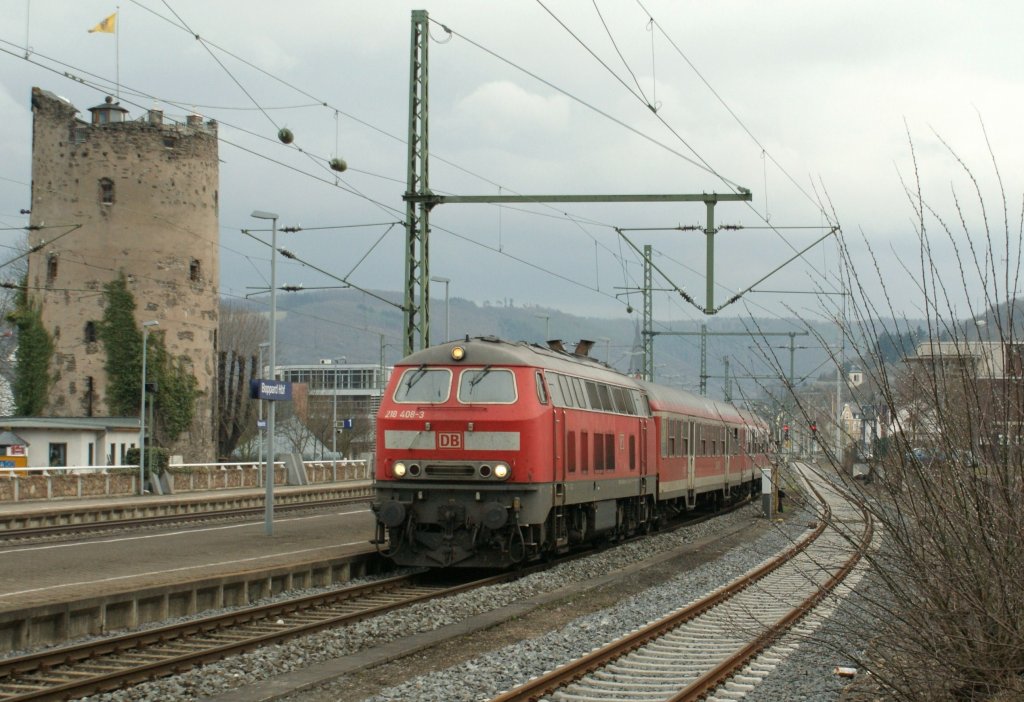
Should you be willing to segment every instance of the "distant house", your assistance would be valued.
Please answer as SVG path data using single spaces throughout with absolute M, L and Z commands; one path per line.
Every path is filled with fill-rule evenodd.
M 27 467 L 70 466 L 99 466 L 134 465 L 125 462 L 128 449 L 137 447 L 140 429 L 138 417 L 100 417 L 78 418 L 36 417 L 0 417 L 0 439 L 23 442 L 0 445 L 5 455 L 27 455 Z M 13 450 L 18 454 L 7 453 Z
M 998 341 L 960 341 L 924 342 L 918 345 L 915 356 L 905 359 L 915 387 L 926 391 L 907 399 L 903 428 L 905 433 L 909 425 L 915 438 L 935 440 L 954 427 L 962 435 L 946 439 L 965 448 L 968 441 L 974 444 L 970 449 L 1024 445 L 1024 396 L 1021 392 L 1021 383 L 1024 379 L 1024 344 Z M 935 404 L 937 396 L 943 413 Z M 947 418 L 940 423 L 939 416 Z

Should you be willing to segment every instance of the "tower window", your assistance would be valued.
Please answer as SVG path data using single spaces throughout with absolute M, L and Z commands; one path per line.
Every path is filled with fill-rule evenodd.
M 193 258 L 190 262 L 189 272 L 190 280 L 193 282 L 199 282 L 201 278 L 201 266 L 199 260 Z
M 47 258 L 47 285 L 51 285 L 56 280 L 58 269 L 58 258 L 56 254 L 49 254 Z
M 93 343 L 97 341 L 96 324 L 94 321 L 89 321 L 85 323 L 84 333 L 85 343 Z
M 112 180 L 108 178 L 103 178 L 99 180 L 100 186 L 100 196 L 102 204 L 114 204 L 114 184 Z

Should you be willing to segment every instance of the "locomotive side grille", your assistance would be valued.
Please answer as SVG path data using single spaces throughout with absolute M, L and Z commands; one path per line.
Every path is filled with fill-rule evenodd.
M 475 473 L 474 467 L 469 465 L 427 465 L 425 469 L 425 476 L 432 477 L 453 478 L 458 477 L 467 478 L 474 477 Z

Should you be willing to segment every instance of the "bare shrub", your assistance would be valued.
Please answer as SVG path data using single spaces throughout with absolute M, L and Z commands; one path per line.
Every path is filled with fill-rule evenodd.
M 817 464 L 872 514 L 880 530 L 879 548 L 868 557 L 876 588 L 859 593 L 851 604 L 860 616 L 850 641 L 868 641 L 867 651 L 843 651 L 871 673 L 883 692 L 897 699 L 1020 699 L 1024 669 L 1024 340 L 1019 333 L 1023 303 L 1018 301 L 1021 254 L 1021 213 L 1012 220 L 995 157 L 991 164 L 999 208 L 993 218 L 976 174 L 946 147 L 971 196 L 964 200 L 957 189 L 932 201 L 924 193 L 917 173 L 904 187 L 913 211 L 920 255 L 913 266 L 905 265 L 907 276 L 916 282 L 925 338 L 916 337 L 905 312 L 906 298 L 894 302 L 875 251 L 871 251 L 874 271 L 845 264 L 842 273 L 850 301 L 844 314 L 833 314 L 852 359 L 870 379 L 863 386 L 842 388 L 855 405 L 875 407 L 891 425 L 891 435 L 875 445 L 873 481 L 853 480 L 843 450 L 863 444 L 859 436 L 824 425 L 814 400 L 795 391 L 790 401 L 807 421 L 817 421 L 824 459 Z M 880 339 L 894 336 L 915 341 L 907 358 L 893 361 L 880 352 Z M 847 241 L 840 240 L 845 262 L 851 261 Z M 937 251 L 953 250 L 952 260 Z

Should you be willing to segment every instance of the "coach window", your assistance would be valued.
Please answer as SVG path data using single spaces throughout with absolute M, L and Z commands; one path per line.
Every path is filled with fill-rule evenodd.
M 394 401 L 398 403 L 421 403 L 438 404 L 446 402 L 449 398 L 451 382 L 451 372 L 446 369 L 428 369 L 422 366 L 417 368 L 409 368 L 404 371 L 394 393 Z
M 463 403 L 485 403 L 508 404 L 515 402 L 517 396 L 514 375 L 509 369 L 494 369 L 486 366 L 480 369 L 468 369 L 462 372 L 460 379 L 458 394 L 459 401 Z
M 537 370 L 535 377 L 537 396 L 539 403 L 543 405 L 548 405 L 548 400 L 547 391 L 542 374 Z
M 690 432 L 691 422 L 687 421 L 683 421 L 683 455 L 687 457 L 690 453 Z

